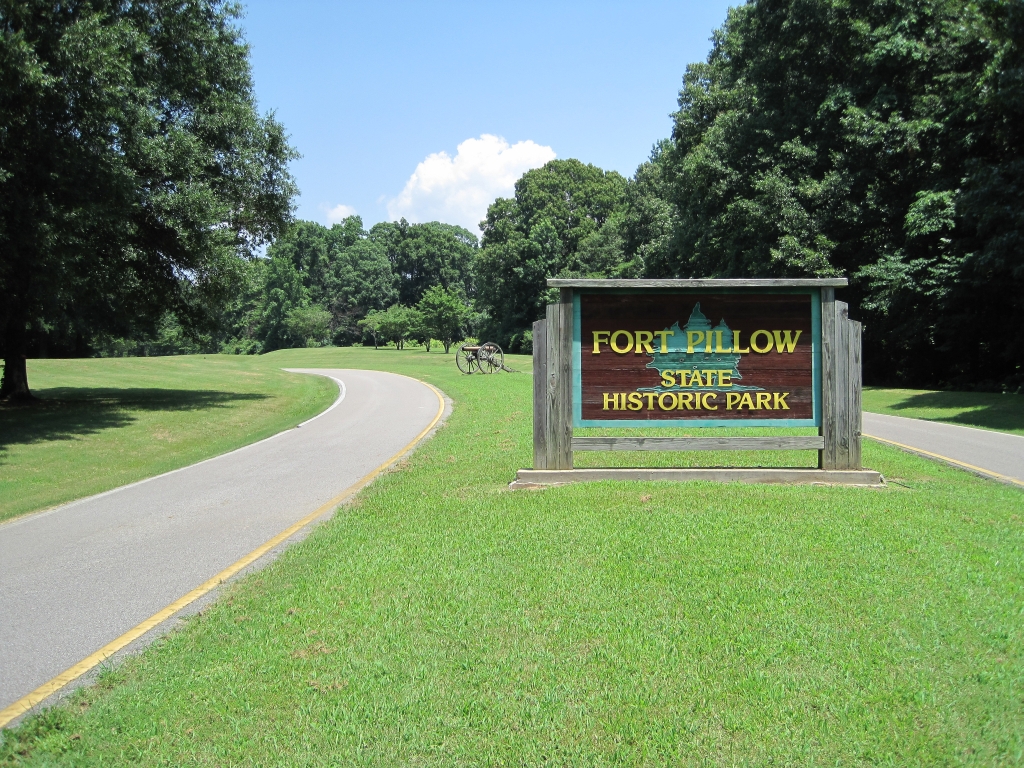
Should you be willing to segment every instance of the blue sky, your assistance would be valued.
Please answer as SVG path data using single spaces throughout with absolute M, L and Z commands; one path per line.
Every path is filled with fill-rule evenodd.
M 297 216 L 326 223 L 356 211 L 367 225 L 404 215 L 411 221 L 441 220 L 475 229 L 489 202 L 499 195 L 510 196 L 515 178 L 554 157 L 573 158 L 628 175 L 647 157 L 654 142 L 667 136 L 686 64 L 706 58 L 712 32 L 724 21 L 729 2 L 694 2 L 352 3 L 255 0 L 248 2 L 242 24 L 249 42 L 260 109 L 275 111 L 303 157 L 292 166 L 301 191 Z

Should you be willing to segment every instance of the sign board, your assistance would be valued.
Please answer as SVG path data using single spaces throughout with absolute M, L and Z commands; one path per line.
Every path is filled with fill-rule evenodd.
M 533 378 L 534 467 L 518 471 L 517 482 L 526 485 L 606 479 L 710 479 L 759 482 L 830 482 L 878 484 L 881 475 L 861 468 L 861 325 L 849 318 L 847 305 L 835 299 L 835 289 L 847 286 L 844 278 L 726 279 L 551 279 L 547 286 L 559 289 L 558 302 L 547 305 L 545 318 L 534 323 Z M 819 467 L 679 467 L 675 468 L 573 467 L 573 454 L 582 451 L 765 451 L 817 450 Z M 818 434 L 737 434 L 704 435 L 608 434 L 616 428 L 655 427 L 815 427 Z M 603 434 L 574 434 L 575 428 L 602 428 Z
M 573 296 L 573 427 L 722 426 L 808 427 L 821 425 L 821 291 L 804 288 L 731 291 L 713 288 L 707 290 L 617 291 L 580 289 Z

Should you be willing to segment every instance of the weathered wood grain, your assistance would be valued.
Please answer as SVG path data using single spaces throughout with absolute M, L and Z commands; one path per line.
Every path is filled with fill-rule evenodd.
M 547 305 L 548 384 L 547 389 L 548 414 L 547 429 L 547 466 L 552 469 L 570 469 L 572 465 L 572 355 L 572 289 L 560 291 L 560 299 L 557 304 Z
M 554 464 L 555 450 L 554 442 L 555 400 L 555 381 L 557 374 L 559 346 L 558 341 L 558 309 L 556 304 L 547 304 L 546 309 L 546 328 L 547 366 L 544 390 L 544 409 L 546 414 L 544 424 L 546 434 L 545 441 L 546 458 L 545 462 L 548 469 L 556 468 Z
M 594 437 L 575 437 L 572 441 L 573 451 L 654 451 L 708 451 L 731 450 L 820 450 L 823 445 L 823 438 L 819 436 L 729 437 L 635 437 L 598 436 Z
M 589 469 L 566 470 L 519 470 L 511 488 L 527 488 L 535 486 L 606 480 L 669 481 L 678 482 L 699 481 L 798 484 L 805 483 L 864 485 L 878 486 L 884 481 L 880 473 L 870 470 L 857 470 L 835 471 L 807 468 L 616 468 Z
M 547 419 L 548 414 L 546 392 L 548 378 L 547 355 L 547 320 L 538 320 L 533 325 L 533 465 L 535 469 L 547 469 L 547 438 L 548 434 Z
M 822 287 L 821 294 L 822 368 L 821 373 L 821 422 L 820 433 L 824 439 L 824 445 L 819 456 L 819 468 L 828 470 L 837 469 L 837 459 L 838 439 L 835 420 L 836 412 L 837 383 L 836 356 L 836 306 L 834 289 L 830 287 Z
M 848 383 L 850 379 L 850 363 L 849 344 L 850 340 L 848 304 L 836 300 L 835 356 L 834 354 L 836 376 L 835 411 L 836 438 L 835 469 L 850 470 L 851 415 Z
M 790 279 L 578 279 L 548 278 L 547 283 L 548 287 L 599 289 L 603 288 L 616 289 L 627 288 L 631 289 L 670 288 L 767 288 L 790 287 L 845 287 L 849 284 L 846 278 Z
M 555 450 L 557 458 L 556 467 L 562 469 L 571 469 L 573 465 L 571 442 L 573 429 L 572 420 L 572 379 L 573 293 L 572 289 L 561 289 L 558 307 L 559 317 L 559 354 L 557 386 L 556 396 L 558 401 L 558 417 L 554 424 Z
M 850 443 L 849 469 L 861 469 L 862 465 L 862 326 L 860 322 L 848 320 L 847 324 L 850 340 L 848 345 L 849 353 L 849 375 L 847 396 L 849 400 L 849 421 Z

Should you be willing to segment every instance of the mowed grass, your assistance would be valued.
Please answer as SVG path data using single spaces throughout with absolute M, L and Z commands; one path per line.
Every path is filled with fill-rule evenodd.
M 884 414 L 937 421 L 966 426 L 1007 432 L 1024 436 L 1024 395 L 974 392 L 954 392 L 866 387 L 863 393 L 863 410 Z
M 30 405 L 0 405 L 0 520 L 60 504 L 203 460 L 287 429 L 327 407 L 337 395 L 337 386 L 327 379 L 286 373 L 269 366 L 254 365 L 254 360 L 228 356 L 210 355 L 181 357 L 29 361 L 29 383 L 40 402 Z
M 1016 765 L 1024 761 L 1024 495 L 1018 490 L 868 441 L 864 461 L 891 480 L 887 488 L 647 483 L 598 483 L 510 493 L 506 485 L 531 456 L 531 377 L 524 375 L 458 376 L 451 357 L 419 351 L 299 350 L 263 356 L 253 366 L 384 368 L 430 381 L 454 399 L 454 412 L 436 436 L 266 569 L 225 588 L 217 604 L 64 703 L 7 732 L 0 756 L 6 765 L 525 765 Z

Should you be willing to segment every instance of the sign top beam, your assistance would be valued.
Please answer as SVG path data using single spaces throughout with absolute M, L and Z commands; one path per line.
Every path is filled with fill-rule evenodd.
M 554 288 L 610 288 L 615 289 L 708 288 L 839 288 L 848 286 L 847 278 L 791 278 L 769 279 L 569 279 L 551 278 L 546 281 L 548 286 Z

